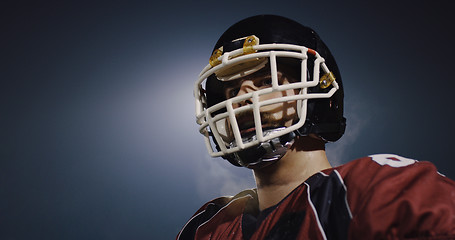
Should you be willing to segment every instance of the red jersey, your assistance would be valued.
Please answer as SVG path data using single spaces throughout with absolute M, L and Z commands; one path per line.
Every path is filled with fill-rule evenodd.
M 256 189 L 246 190 L 233 197 L 221 197 L 207 203 L 195 213 L 178 235 L 176 239 L 281 239 L 450 239 L 455 239 L 455 182 L 438 173 L 434 165 L 429 162 L 421 162 L 389 154 L 379 154 L 355 160 L 347 164 L 317 173 L 309 178 L 294 190 L 277 205 L 259 212 Z

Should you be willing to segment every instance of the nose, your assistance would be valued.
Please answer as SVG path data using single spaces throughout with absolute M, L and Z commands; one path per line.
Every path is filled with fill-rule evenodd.
M 257 90 L 257 87 L 252 80 L 243 80 L 239 88 L 239 90 L 236 96 L 240 96 Z M 252 104 L 252 102 L 251 98 L 248 98 L 238 103 L 238 106 L 243 106 L 248 104 Z
M 258 90 L 257 89 L 257 88 L 252 80 L 244 80 L 241 84 L 238 91 L 237 96 L 240 96 L 250 92 Z

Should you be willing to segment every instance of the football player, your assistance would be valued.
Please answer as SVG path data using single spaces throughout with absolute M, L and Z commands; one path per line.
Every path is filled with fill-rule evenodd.
M 204 137 L 209 154 L 213 157 L 222 157 L 234 165 L 252 169 L 258 188 L 245 190 L 233 197 L 221 197 L 208 202 L 197 211 L 178 234 L 177 239 L 401 239 L 406 238 L 438 239 L 455 238 L 455 183 L 437 172 L 434 165 L 390 154 L 373 155 L 352 161 L 342 166 L 332 167 L 326 157 L 325 144 L 339 139 L 345 131 L 346 121 L 343 115 L 343 88 L 342 79 L 334 58 L 327 47 L 315 31 L 287 18 L 271 15 L 261 15 L 245 19 L 231 26 L 219 39 L 214 48 L 208 64 L 202 71 L 195 85 L 196 115 L 199 131 Z

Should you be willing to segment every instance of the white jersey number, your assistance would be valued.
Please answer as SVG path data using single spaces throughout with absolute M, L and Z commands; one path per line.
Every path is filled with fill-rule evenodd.
M 392 167 L 404 167 L 415 163 L 417 161 L 412 159 L 411 159 L 392 154 L 374 154 L 376 155 L 372 155 L 368 156 L 371 157 L 373 161 L 374 161 L 381 165 L 388 165 Z

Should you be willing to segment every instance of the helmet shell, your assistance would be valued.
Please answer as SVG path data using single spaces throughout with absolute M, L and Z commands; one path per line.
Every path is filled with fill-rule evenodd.
M 222 47 L 225 52 L 231 51 L 239 47 L 232 43 L 234 40 L 248 36 L 255 35 L 260 39 L 260 44 L 281 43 L 298 45 L 313 49 L 323 57 L 327 66 L 333 73 L 339 86 L 339 88 L 332 97 L 321 99 L 308 99 L 307 112 L 305 124 L 295 134 L 302 136 L 314 134 L 329 142 L 337 141 L 344 133 L 346 124 L 346 120 L 343 115 L 343 100 L 344 96 L 342 80 L 338 67 L 334 58 L 329 49 L 314 30 L 299 23 L 284 17 L 273 15 L 258 15 L 241 20 L 226 30 L 218 40 L 213 49 L 213 51 Z M 214 74 L 207 78 L 206 87 L 207 105 L 209 107 L 225 100 L 222 87 L 219 81 Z M 314 87 L 307 90 L 313 93 L 324 92 L 324 88 Z M 308 60 L 308 71 L 312 71 L 312 62 Z M 314 76 L 310 72 L 308 76 Z

